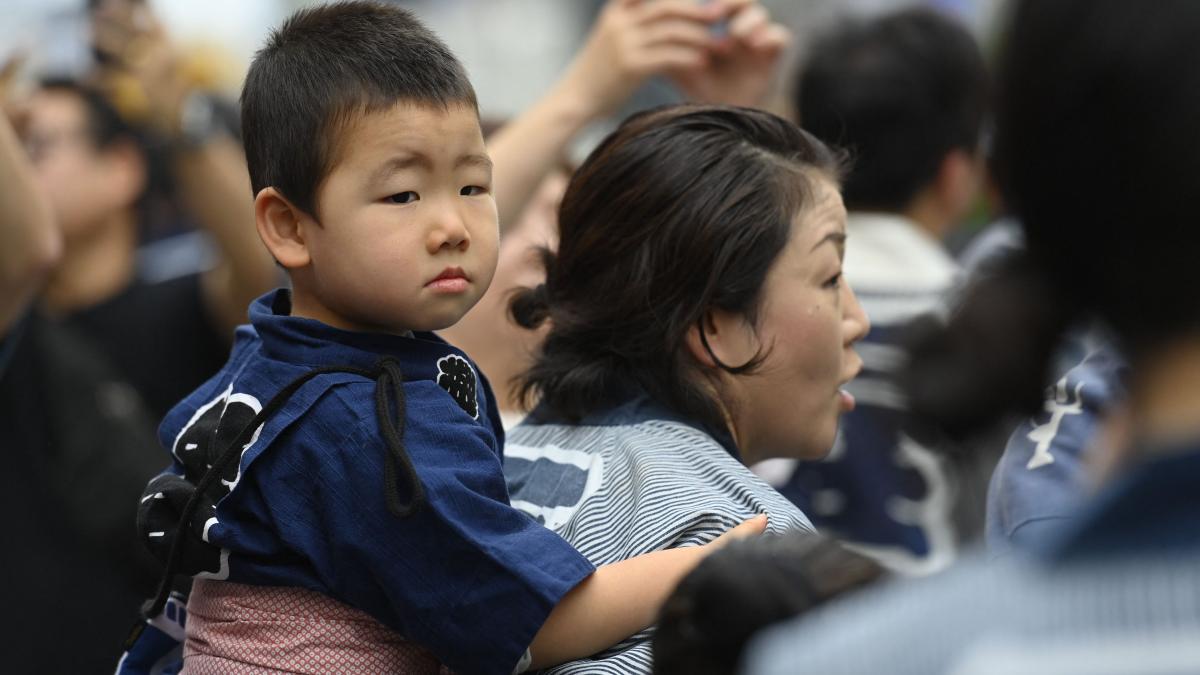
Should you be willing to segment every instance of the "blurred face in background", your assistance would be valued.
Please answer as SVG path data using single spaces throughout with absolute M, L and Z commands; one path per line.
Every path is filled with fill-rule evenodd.
M 68 90 L 45 89 L 36 93 L 30 100 L 23 137 L 40 186 L 46 195 L 68 245 L 83 241 L 100 233 L 104 226 L 133 208 L 145 184 L 145 165 L 139 150 L 132 140 L 118 140 L 103 148 L 97 146 L 85 102 L 79 95 Z

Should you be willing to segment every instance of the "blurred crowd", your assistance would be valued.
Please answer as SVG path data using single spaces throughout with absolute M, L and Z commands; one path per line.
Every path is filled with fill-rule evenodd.
M 1190 197 L 1200 193 L 1200 6 L 1188 0 L 1013 0 L 998 14 L 996 46 L 982 44 L 954 2 L 859 7 L 813 29 L 803 12 L 753 0 L 608 0 L 599 4 L 569 63 L 534 103 L 514 114 L 481 110 L 499 233 L 495 274 L 473 309 L 437 334 L 471 358 L 493 413 L 510 503 L 600 566 L 660 550 L 704 545 L 757 512 L 768 515 L 767 533 L 726 543 L 683 576 L 656 614 L 656 628 L 546 670 L 557 673 L 1194 673 L 1200 661 L 1200 356 L 1191 264 L 1200 249 Z M 168 414 L 221 373 L 257 299 L 295 282 L 296 262 L 281 254 L 243 148 L 243 105 L 214 73 L 227 65 L 183 49 L 144 0 L 80 0 L 86 69 L 46 70 L 34 44 L 0 53 L 0 453 L 7 460 L 0 489 L 9 517 L 0 572 L 6 673 L 174 672 L 176 658 L 204 650 L 180 614 L 154 667 L 130 671 L 121 656 L 144 637 L 144 600 L 160 594 L 166 553 L 146 548 L 138 501 L 184 435 Z M 325 671 L 289 658 L 284 649 L 237 672 Z M 167 579 L 181 608 L 191 580 Z M 235 431 L 217 425 L 212 442 L 234 443 Z M 433 648 L 435 666 L 434 671 L 456 664 Z M 498 605 L 489 621 L 503 625 L 510 610 Z

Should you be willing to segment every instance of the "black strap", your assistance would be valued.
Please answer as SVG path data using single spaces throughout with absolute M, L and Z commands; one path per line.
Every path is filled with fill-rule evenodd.
M 275 395 L 249 423 L 239 432 L 203 476 L 181 511 L 166 561 L 164 573 L 154 597 L 142 609 L 147 619 L 159 615 L 168 599 L 182 556 L 184 533 L 206 493 L 232 462 L 240 458 L 240 450 L 248 443 L 254 432 L 273 415 L 309 380 L 324 374 L 345 373 L 358 375 L 376 381 L 376 414 L 387 448 L 385 459 L 385 497 L 389 511 L 398 518 L 406 518 L 419 510 L 425 502 L 424 489 L 403 444 L 405 400 L 403 389 L 403 378 L 399 363 L 393 356 L 381 357 L 373 370 L 341 366 L 317 368 L 296 378 Z M 409 497 L 407 502 L 403 501 L 397 478 L 397 464 L 401 469 Z

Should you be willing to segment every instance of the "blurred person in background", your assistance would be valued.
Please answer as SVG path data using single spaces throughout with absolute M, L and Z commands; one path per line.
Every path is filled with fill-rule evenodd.
M 139 396 L 86 336 L 34 309 L 35 298 L 62 255 L 62 235 L 49 201 L 44 199 L 35 172 L 6 117 L 0 116 L 0 299 L 0 447 L 6 466 L 0 474 L 0 507 L 13 516 L 5 530 L 0 582 L 5 629 L 1 639 L 7 671 L 26 673 L 110 673 L 121 640 L 137 616 L 137 607 L 149 588 L 143 581 L 155 566 L 136 540 L 129 497 L 161 466 L 161 452 L 152 433 L 156 422 L 144 407 Z
M 37 183 L 19 140 L 7 117 L 0 116 L 0 188 L 4 191 L 0 213 L 0 236 L 4 244 L 0 247 L 0 336 L 8 336 L 16 324 L 22 319 L 45 279 L 54 268 L 62 253 L 62 239 L 48 204 L 37 196 Z M 0 359 L 0 374 L 7 361 Z
M 153 434 L 164 410 L 217 370 L 228 352 L 232 326 L 242 322 L 249 299 L 273 283 L 275 273 L 254 232 L 245 167 L 235 140 L 221 126 L 185 115 L 188 97 L 168 99 L 163 81 L 137 80 L 169 146 L 174 176 L 196 219 L 212 232 L 222 254 L 215 268 L 157 284 L 137 277 L 136 258 L 146 185 L 154 177 L 142 130 L 135 130 L 117 111 L 98 76 L 89 84 L 63 79 L 46 80 L 26 99 L 13 102 L 7 88 L 0 92 L 18 122 L 26 157 L 14 159 L 11 137 L 2 149 L 10 166 L 21 166 L 24 178 L 4 181 L 4 211 L 15 223 L 27 213 L 48 213 L 59 248 L 53 257 L 37 246 L 22 245 L 17 229 L 5 226 L 5 284 L 17 284 L 4 292 L 0 380 L 0 444 L 9 463 L 2 492 L 10 511 L 25 514 L 8 529 L 11 555 L 5 557 L 6 644 L 18 660 L 8 664 L 18 672 L 109 672 L 153 575 L 154 564 L 136 540 L 132 525 L 137 506 L 129 498 L 161 468 L 163 454 Z M 123 42 L 130 60 L 147 67 L 166 52 L 151 48 L 166 39 L 143 24 L 136 38 Z
M 907 9 L 872 19 L 844 24 L 817 39 L 799 72 L 795 102 L 801 125 L 826 143 L 846 150 L 851 158 L 843 192 L 849 215 L 845 274 L 871 320 L 873 329 L 861 346 L 865 372 L 850 386 L 858 405 L 846 416 L 836 448 L 826 460 L 771 466 L 772 481 L 822 528 L 864 547 L 896 570 L 917 573 L 939 570 L 954 558 L 960 539 L 976 533 L 981 525 L 985 478 L 955 472 L 935 448 L 909 434 L 904 401 L 896 388 L 895 373 L 908 359 L 901 343 L 906 326 L 919 317 L 940 314 L 960 280 L 960 270 L 942 240 L 961 222 L 977 196 L 983 174 L 982 134 L 988 111 L 989 77 L 975 39 L 957 21 L 928 9 Z M 960 493 L 980 516 L 970 532 L 957 532 L 954 519 Z
M 752 0 L 721 0 L 704 4 L 687 1 L 608 0 L 583 45 L 560 79 L 529 109 L 488 137 L 489 153 L 495 165 L 495 192 L 502 232 L 499 262 L 495 279 L 485 296 L 458 324 L 439 333 L 471 355 L 493 383 L 508 427 L 520 420 L 525 410 L 513 387 L 514 378 L 529 366 L 546 330 L 528 331 L 517 326 L 508 315 L 508 302 L 517 288 L 537 286 L 545 277 L 536 248 L 547 245 L 554 248 L 557 235 L 556 212 L 569 175 L 562 159 L 573 140 L 592 124 L 616 112 L 643 83 L 653 76 L 668 76 L 689 100 L 752 106 L 764 101 L 789 38 L 787 29 L 773 21 L 763 6 Z
M 951 427 L 997 414 L 1007 403 L 1036 407 L 1046 368 L 1063 332 L 1088 321 L 1101 320 L 1128 364 L 1125 399 L 1106 415 L 1102 446 L 1088 459 L 1095 488 L 1073 520 L 1027 556 L 990 565 L 978 558 L 936 578 L 856 597 L 817 616 L 767 633 L 745 672 L 757 675 L 800 672 L 982 675 L 986 673 L 1192 673 L 1200 662 L 1200 383 L 1200 310 L 1195 300 L 1195 261 L 1200 249 L 1193 198 L 1200 190 L 1200 69 L 1181 67 L 1194 61 L 1200 6 L 1187 0 L 1165 0 L 1151 10 L 1119 0 L 1024 0 L 1017 5 L 1002 61 L 995 158 L 996 174 L 1006 200 L 1023 225 L 1029 252 L 973 291 L 946 329 L 915 349 L 910 384 L 912 408 Z
M 155 419 L 218 369 L 227 355 L 234 326 L 244 322 L 249 301 L 276 283 L 276 273 L 254 230 L 245 164 L 235 137 L 220 123 L 200 92 L 188 90 L 163 33 L 143 4 L 104 0 L 95 9 L 97 51 L 106 55 L 95 86 L 67 80 L 44 81 L 25 105 L 24 137 L 41 188 L 48 197 L 64 237 L 64 253 L 41 294 L 45 310 L 88 336 L 141 395 Z M 139 218 L 152 168 L 144 145 L 150 134 L 165 139 L 170 151 L 170 171 L 188 212 L 214 240 L 219 254 L 214 267 L 159 282 L 147 282 L 136 275 Z M 136 129 L 119 112 L 102 87 L 116 81 L 116 71 L 144 98 L 146 115 L 142 129 Z M 137 9 L 117 18 L 104 14 L 112 5 Z M 123 33 L 113 28 L 124 20 Z

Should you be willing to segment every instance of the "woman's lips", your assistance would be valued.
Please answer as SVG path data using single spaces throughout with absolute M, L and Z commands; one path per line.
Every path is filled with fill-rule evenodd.
M 843 380 L 837 391 L 839 402 L 839 406 L 842 412 L 849 412 L 855 409 L 856 403 L 855 397 L 847 390 L 849 383 L 862 371 L 862 362 L 860 357 L 855 354 L 855 358 L 857 362 L 853 367 L 851 375 Z
M 853 395 L 848 392 L 845 388 L 841 388 L 838 390 L 839 402 L 839 406 L 842 412 L 849 412 L 855 409 L 856 401 Z
M 427 283 L 425 287 L 434 291 L 448 293 L 458 293 L 467 290 L 470 284 L 470 280 L 462 269 L 458 267 L 449 267 L 436 277 Z

